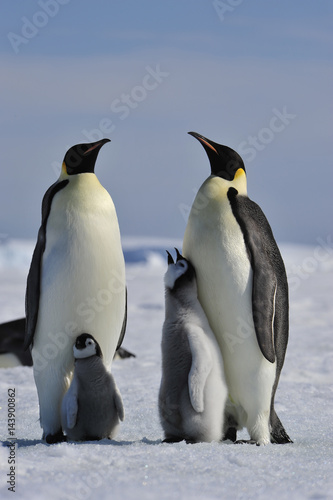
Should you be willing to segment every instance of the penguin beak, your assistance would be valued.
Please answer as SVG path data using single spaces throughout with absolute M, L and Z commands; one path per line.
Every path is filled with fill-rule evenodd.
M 183 256 L 182 256 L 177 248 L 175 248 L 175 249 L 177 256 L 177 263 L 179 260 L 183 260 Z
M 166 252 L 168 256 L 168 265 L 174 264 L 174 262 L 173 258 L 169 252 L 167 250 Z
M 188 132 L 189 135 L 191 135 L 201 142 L 201 143 L 207 151 L 206 147 L 207 148 L 209 148 L 217 154 L 219 153 L 213 145 L 214 143 L 200 134 L 199 134 L 195 132 Z
M 104 139 L 91 144 L 91 146 L 88 150 L 84 152 L 84 155 L 86 155 L 88 154 L 97 148 L 100 149 L 105 143 L 110 142 L 111 142 L 111 140 L 107 138 Z

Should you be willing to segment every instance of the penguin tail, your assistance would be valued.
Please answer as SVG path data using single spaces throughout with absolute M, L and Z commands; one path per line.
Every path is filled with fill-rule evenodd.
M 274 409 L 273 409 L 271 413 L 271 419 L 270 417 L 271 423 L 271 442 L 277 444 L 282 444 L 293 443 L 293 442 L 285 430 L 281 422 Z

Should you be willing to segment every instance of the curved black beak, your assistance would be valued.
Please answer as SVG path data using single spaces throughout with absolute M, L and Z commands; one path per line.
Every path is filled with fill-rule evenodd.
M 175 249 L 177 256 L 177 263 L 179 260 L 183 260 L 184 259 L 183 256 L 182 256 L 177 248 L 175 248 Z
M 168 265 L 174 264 L 174 262 L 173 258 L 170 253 L 166 250 L 166 252 L 168 256 Z

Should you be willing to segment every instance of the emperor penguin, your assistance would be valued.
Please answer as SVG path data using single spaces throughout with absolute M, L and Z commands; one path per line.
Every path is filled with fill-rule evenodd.
M 164 442 L 177 442 L 185 439 L 187 443 L 221 441 L 223 433 L 223 415 L 225 402 L 227 395 L 227 389 L 224 378 L 222 357 L 217 342 L 211 329 L 206 316 L 198 300 L 195 271 L 193 265 L 176 250 L 178 255 L 176 263 L 168 251 L 168 268 L 164 278 L 165 286 L 165 319 L 162 332 L 162 376 L 159 393 L 159 412 L 161 424 L 164 430 L 165 436 Z
M 45 192 L 42 204 L 42 220 L 27 280 L 26 299 L 26 324 L 25 347 L 31 346 L 34 376 L 39 399 L 40 423 L 43 430 L 43 438 L 48 444 L 63 440 L 61 426 L 61 402 L 71 380 L 74 363 L 72 346 L 79 332 L 93 333 L 102 350 L 105 367 L 109 370 L 116 348 L 120 346 L 124 336 L 126 325 L 126 299 L 125 266 L 116 211 L 110 195 L 100 183 L 93 171 L 99 150 L 110 139 L 104 139 L 93 143 L 76 145 L 69 149 L 65 155 L 59 179 Z
M 73 347 L 75 361 L 73 378 L 70 386 L 63 399 L 61 409 L 62 430 L 66 433 L 67 440 L 82 441 L 100 440 L 106 438 L 111 439 L 116 436 L 120 421 L 124 421 L 124 412 L 122 400 L 120 393 L 111 374 L 106 369 L 102 360 L 102 352 L 98 343 L 92 335 L 84 333 L 78 336 Z
M 224 432 L 224 438 L 236 441 L 237 430 L 246 427 L 250 436 L 249 442 L 259 444 L 292 442 L 278 417 L 274 408 L 274 399 L 286 351 L 288 339 L 288 284 L 284 264 L 270 226 L 260 207 L 248 198 L 245 165 L 237 152 L 228 147 L 214 142 L 195 132 L 188 132 L 202 144 L 210 160 L 211 174 L 201 186 L 192 205 L 184 235 L 183 254 L 196 268 L 199 299 L 220 347 L 223 357 L 225 374 L 228 387 Z

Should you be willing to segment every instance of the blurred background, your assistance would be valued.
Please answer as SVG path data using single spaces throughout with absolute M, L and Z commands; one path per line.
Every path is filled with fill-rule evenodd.
M 44 192 L 57 179 L 65 152 L 72 145 L 108 137 L 113 141 L 102 148 L 96 166 L 96 174 L 115 202 L 122 236 L 183 237 L 189 210 L 197 190 L 210 172 L 208 159 L 201 145 L 186 132 L 192 130 L 238 151 L 243 158 L 247 171 L 249 196 L 263 208 L 278 241 L 315 244 L 319 239 L 332 243 L 332 42 L 333 38 L 332 23 L 333 4 L 330 0 L 308 1 L 221 0 L 167 1 L 35 0 L 20 2 L 3 0 L 1 7 L 1 132 L 0 241 L 10 238 L 35 238 L 40 224 L 40 207 Z

